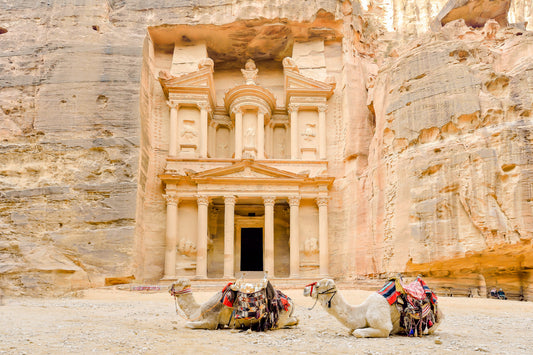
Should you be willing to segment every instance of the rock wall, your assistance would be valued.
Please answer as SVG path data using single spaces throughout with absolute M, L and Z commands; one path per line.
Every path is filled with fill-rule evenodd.
M 370 208 L 368 233 L 374 240 L 374 252 L 366 258 L 380 261 L 376 264 L 368 260 L 366 265 L 375 267 L 377 272 L 424 272 L 428 275 L 462 278 L 473 273 L 482 275 L 489 287 L 496 283 L 517 294 L 529 283 L 533 233 L 532 170 L 533 124 L 531 118 L 533 95 L 533 58 L 531 54 L 533 33 L 516 28 L 500 29 L 495 21 L 487 23 L 483 29 L 473 30 L 459 20 L 446 25 L 439 33 L 420 38 L 380 69 L 374 88 L 370 90 L 370 103 L 375 111 L 376 125 L 370 151 L 364 198 Z M 506 281 L 496 281 L 497 274 L 515 274 Z M 461 260 L 477 255 L 476 263 L 469 265 Z
M 423 272 L 435 269 L 433 276 L 449 279 L 454 275 L 437 273 L 454 265 L 464 274 L 483 275 L 489 288 L 491 280 L 506 280 L 516 288 L 517 280 L 530 280 L 531 196 L 531 95 L 531 33 L 514 29 L 497 31 L 494 39 L 482 31 L 444 29 L 437 34 L 423 37 L 445 0 L 380 1 L 249 1 L 51 0 L 44 2 L 0 2 L 0 286 L 8 293 L 58 293 L 82 287 L 102 285 L 105 277 L 131 275 L 152 265 L 139 265 L 144 249 L 151 247 L 138 226 L 145 210 L 162 208 L 142 188 L 158 172 L 160 159 L 146 150 L 139 151 L 140 141 L 154 145 L 155 127 L 142 123 L 143 109 L 151 104 L 145 90 L 154 83 L 155 72 L 142 71 L 147 27 L 168 24 L 222 24 L 258 18 L 309 21 L 320 11 L 344 21 L 341 64 L 342 118 L 327 135 L 334 152 L 330 167 L 337 176 L 333 203 L 342 207 L 329 216 L 335 245 L 331 247 L 333 276 L 345 277 L 402 271 Z M 509 22 L 533 22 L 531 3 L 523 0 L 511 2 Z M 476 259 L 478 269 L 464 267 Z M 487 260 L 505 260 L 498 267 Z M 367 90 L 374 91 L 369 101 Z

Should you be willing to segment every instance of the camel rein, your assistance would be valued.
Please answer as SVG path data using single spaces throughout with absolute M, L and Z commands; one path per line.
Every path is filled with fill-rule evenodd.
M 199 316 L 192 319 L 189 318 L 185 315 L 180 314 L 179 310 L 180 308 L 177 301 L 178 296 L 179 296 L 192 293 L 192 291 L 190 287 L 179 291 L 175 291 L 173 287 L 169 290 L 169 292 L 174 298 L 175 302 L 176 314 L 185 320 L 192 322 L 202 318 L 204 315 L 213 309 L 218 305 L 218 302 L 216 303 L 210 308 L 200 314 Z
M 330 298 L 327 302 L 328 306 L 328 308 L 331 308 L 331 302 L 334 296 L 336 295 L 337 291 L 331 291 L 334 290 L 334 287 L 333 287 L 329 289 L 321 292 L 318 292 L 318 295 L 326 294 L 330 294 L 332 295 Z M 315 287 L 316 283 L 316 282 L 306 286 L 306 287 L 310 286 L 311 287 L 310 296 L 312 296 L 313 288 Z M 308 308 L 308 310 L 312 310 L 316 305 L 318 301 L 318 296 L 315 300 L 315 302 L 311 308 Z

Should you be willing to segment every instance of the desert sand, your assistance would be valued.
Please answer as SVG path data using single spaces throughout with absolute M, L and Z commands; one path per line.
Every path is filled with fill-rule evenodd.
M 384 339 L 358 339 L 348 334 L 348 330 L 319 306 L 309 310 L 314 305 L 311 299 L 303 297 L 301 289 L 284 290 L 297 304 L 296 312 L 301 324 L 291 329 L 284 329 L 261 333 L 226 329 L 222 330 L 192 330 L 185 327 L 186 321 L 177 315 L 172 297 L 165 291 L 155 292 L 120 290 L 116 288 L 83 290 L 62 298 L 6 298 L 0 309 L 0 354 L 219 354 L 242 353 L 317 354 L 409 354 L 413 352 L 443 354 L 531 354 L 533 350 L 533 303 L 474 298 L 460 298 L 440 297 L 439 302 L 445 315 L 445 320 L 434 335 L 417 338 L 394 336 Z M 370 291 L 342 290 L 343 295 L 352 304 L 359 303 L 369 295 Z M 213 291 L 195 292 L 198 301 L 205 301 L 212 295 Z

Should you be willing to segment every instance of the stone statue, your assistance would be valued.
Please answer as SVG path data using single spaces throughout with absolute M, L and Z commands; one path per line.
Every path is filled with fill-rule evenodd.
M 245 147 L 254 147 L 255 145 L 255 130 L 251 127 L 250 127 L 246 130 L 245 135 Z
M 293 58 L 289 57 L 285 57 L 282 62 L 283 68 L 286 70 L 292 71 L 299 72 L 299 69 L 296 63 Z
M 255 79 L 256 80 L 257 78 L 258 70 L 253 59 L 249 58 L 247 61 L 244 69 L 241 69 L 241 71 L 245 80 L 245 84 L 248 85 L 256 85 Z

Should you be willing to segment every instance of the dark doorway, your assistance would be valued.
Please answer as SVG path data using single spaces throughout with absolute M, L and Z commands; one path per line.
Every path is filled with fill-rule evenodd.
M 263 228 L 241 228 L 241 260 L 240 271 L 263 271 Z

